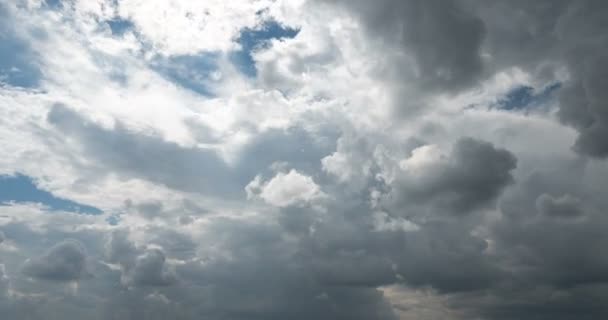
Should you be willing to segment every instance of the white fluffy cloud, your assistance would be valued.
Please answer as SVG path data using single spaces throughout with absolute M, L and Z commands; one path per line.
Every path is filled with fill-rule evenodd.
M 312 178 L 302 174 L 297 171 L 292 169 L 287 173 L 279 172 L 272 178 L 264 183 L 259 175 L 247 185 L 245 189 L 249 198 L 258 196 L 266 202 L 272 205 L 280 207 L 284 207 L 292 205 L 303 205 L 308 204 L 325 196 L 318 185 L 314 182 Z

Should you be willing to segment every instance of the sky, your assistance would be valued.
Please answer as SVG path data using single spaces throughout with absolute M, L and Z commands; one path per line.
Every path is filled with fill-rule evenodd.
M 0 313 L 5 319 L 222 320 L 318 319 L 323 320 L 594 320 L 608 318 L 608 72 L 608 3 L 600 0 L 489 1 L 485 0 L 154 0 L 0 0 Z

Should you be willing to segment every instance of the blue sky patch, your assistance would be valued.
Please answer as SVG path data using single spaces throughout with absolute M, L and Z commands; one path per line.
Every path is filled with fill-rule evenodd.
M 134 27 L 134 24 L 129 20 L 116 17 L 116 18 L 109 20 L 105 21 L 106 23 L 110 28 L 113 35 L 117 36 L 121 36 L 125 33 L 130 30 Z
M 202 53 L 197 55 L 185 55 L 166 57 L 159 57 L 152 62 L 152 68 L 169 80 L 185 88 L 206 96 L 212 96 L 213 94 L 207 85 L 212 81 L 212 74 L 218 70 L 216 62 L 218 58 L 218 54 L 214 53 Z
M 106 222 L 110 225 L 115 226 L 119 224 L 121 219 L 120 220 L 120 216 L 117 214 L 112 214 L 106 218 Z
M 242 72 L 248 76 L 254 77 L 258 74 L 255 66 L 255 62 L 252 56 L 252 52 L 257 49 L 266 46 L 271 39 L 277 39 L 294 38 L 299 33 L 299 29 L 295 29 L 281 25 L 275 21 L 267 21 L 258 28 L 252 29 L 246 29 L 242 30 L 237 41 L 241 46 L 241 50 L 231 53 L 231 60 L 240 70 Z
M 44 3 L 46 6 L 47 7 L 53 9 L 57 9 L 62 7 L 62 1 L 60 0 L 45 0 Z
M 550 99 L 553 93 L 561 87 L 561 83 L 557 82 L 544 87 L 540 92 L 534 92 L 536 91 L 533 87 L 527 86 L 519 86 L 514 88 L 505 94 L 505 96 L 498 101 L 498 108 L 506 110 L 518 110 L 527 109 L 543 103 Z
M 7 175 L 0 176 L 0 205 L 6 205 L 11 202 L 22 203 L 40 203 L 48 207 L 52 210 L 57 210 L 95 215 L 103 212 L 95 207 L 56 197 L 49 192 L 39 189 L 32 178 L 19 174 L 13 176 Z
M 42 75 L 36 63 L 36 56 L 30 49 L 29 45 L 24 41 L 17 37 L 7 10 L 0 3 L 0 83 L 5 83 L 15 87 L 30 88 L 38 86 Z

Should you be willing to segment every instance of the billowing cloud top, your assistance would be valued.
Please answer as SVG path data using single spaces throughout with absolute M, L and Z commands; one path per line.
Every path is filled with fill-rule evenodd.
M 520 320 L 603 319 L 608 317 L 608 212 L 608 23 L 608 6 L 604 1 L 354 0 L 137 1 L 133 0 L 0 0 L 0 248 L 0 319 L 201 319 L 220 320 L 283 319 Z

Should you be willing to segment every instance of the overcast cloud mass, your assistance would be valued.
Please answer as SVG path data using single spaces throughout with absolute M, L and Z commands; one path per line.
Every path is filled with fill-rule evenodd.
M 0 0 L 0 319 L 62 320 L 66 319 L 353 320 L 607 320 L 608 316 L 608 2 L 600 0 L 487 1 L 483 0 L 158 0 Z

